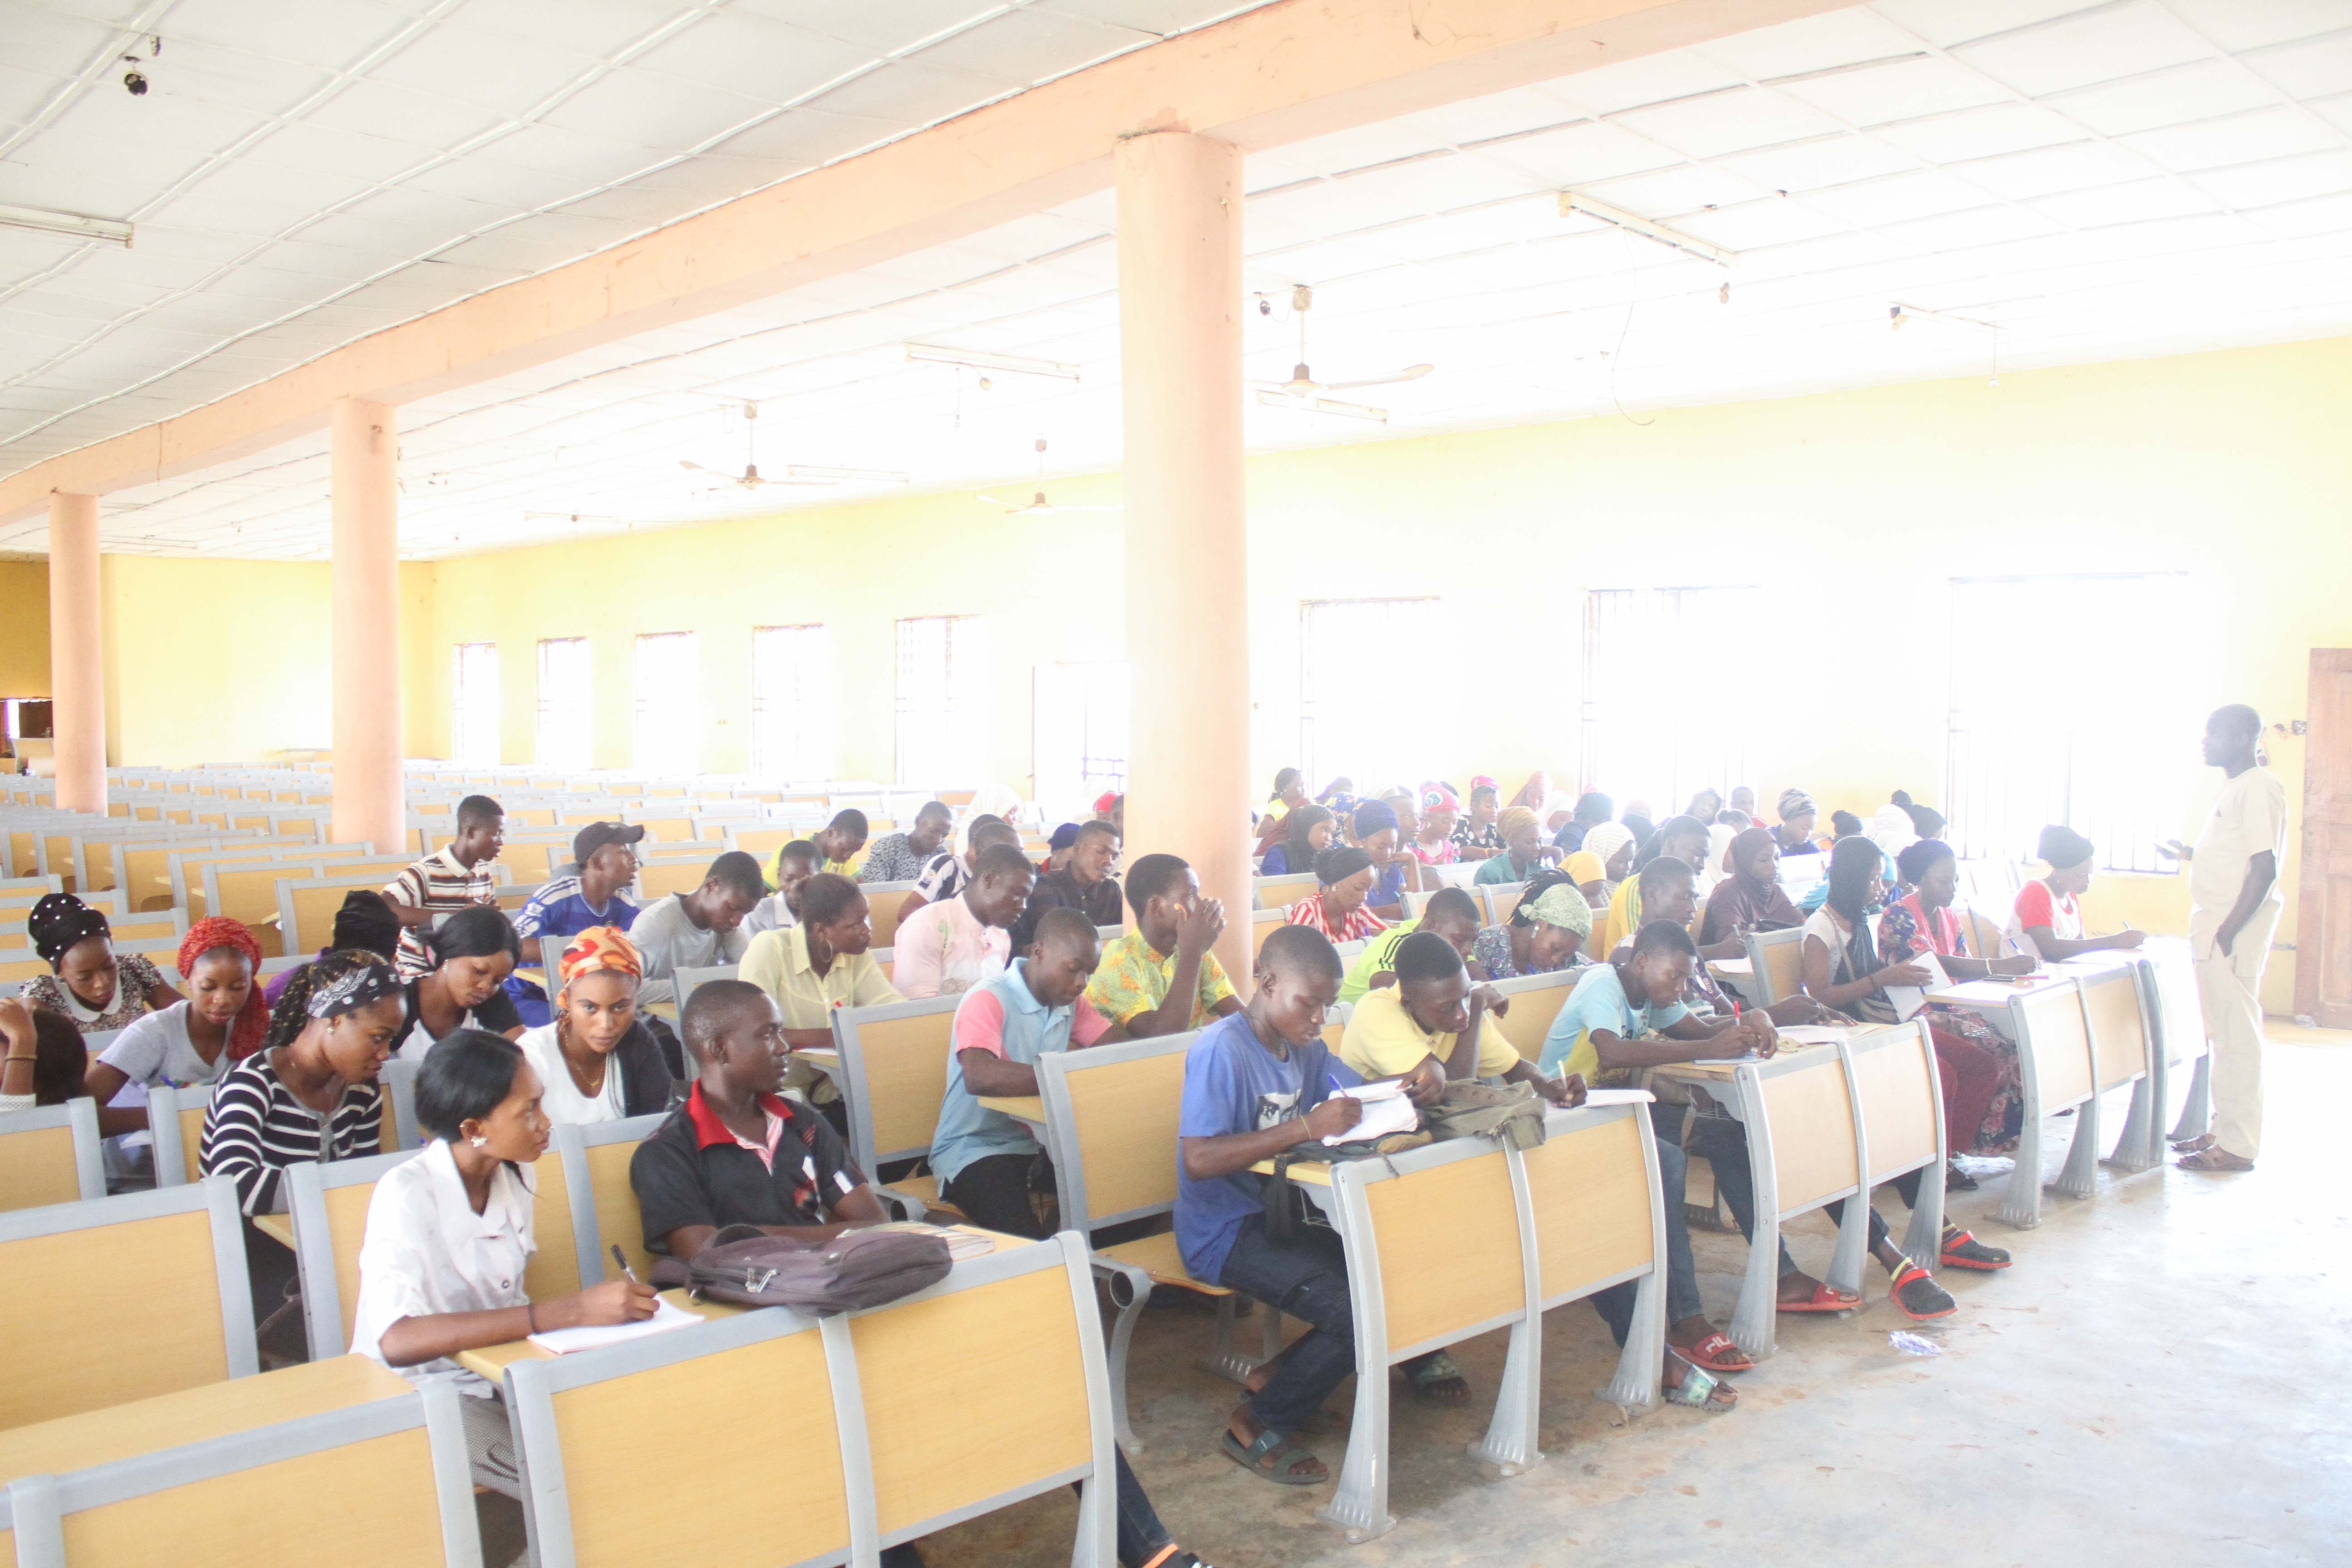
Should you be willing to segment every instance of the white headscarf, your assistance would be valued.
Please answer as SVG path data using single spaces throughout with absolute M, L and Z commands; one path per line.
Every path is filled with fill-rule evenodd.
M 953 843 L 954 852 L 961 858 L 969 852 L 971 824 L 980 816 L 993 815 L 1013 824 L 1022 803 L 1020 795 L 1009 785 L 999 782 L 990 782 L 980 788 L 960 815 Z
M 1866 829 L 1866 833 L 1890 858 L 1899 856 L 1902 851 L 1919 837 L 1913 820 L 1907 812 L 1900 805 L 1889 805 L 1877 810 Z

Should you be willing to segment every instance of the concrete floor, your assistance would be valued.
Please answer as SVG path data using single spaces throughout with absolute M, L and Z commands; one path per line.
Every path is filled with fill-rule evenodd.
M 2196 1564 L 2352 1563 L 2352 1424 L 2328 1374 L 2352 1292 L 2352 1200 L 2323 1153 L 2346 1136 L 2338 1109 L 2352 1100 L 2352 1036 L 2273 1023 L 2265 1155 L 2250 1175 L 2101 1172 L 2097 1194 L 2079 1202 L 2047 1194 L 2042 1227 L 2015 1233 L 1996 1220 L 1997 1182 L 1951 1198 L 1955 1217 L 2019 1258 L 2000 1275 L 1947 1274 L 1961 1311 L 1924 1331 L 1945 1353 L 1918 1360 L 1889 1348 L 1888 1331 L 1906 1327 L 1873 1265 L 1871 1299 L 1853 1318 L 1782 1319 L 1779 1355 L 1738 1380 L 1742 1408 L 1723 1418 L 1663 1408 L 1623 1428 L 1591 1392 L 1606 1382 L 1615 1353 L 1599 1320 L 1581 1304 L 1549 1315 L 1543 1465 L 1507 1481 L 1464 1452 L 1482 1433 L 1503 1356 L 1501 1332 L 1454 1349 L 1475 1388 L 1470 1407 L 1443 1413 L 1399 1397 L 1392 1420 L 1392 1533 L 1358 1547 L 1313 1516 L 1330 1489 L 1280 1489 L 1244 1475 L 1213 1447 L 1236 1391 L 1191 1364 L 1209 1342 L 1210 1319 L 1190 1311 L 1152 1312 L 1138 1333 L 1133 1386 L 1145 1447 L 1132 1461 L 1172 1532 L 1217 1567 L 1558 1564 L 1574 1553 L 1620 1568 L 1651 1564 L 2038 1564 L 2126 1561 L 2159 1568 Z M 1062 1495 L 1034 1500 L 924 1542 L 931 1568 L 1056 1568 L 1066 1563 L 1075 1507 Z M 1746 1248 L 1737 1234 L 1699 1230 L 1694 1239 L 1709 1312 L 1727 1323 Z M 1831 1228 L 1816 1216 L 1792 1228 L 1791 1249 L 1811 1271 L 1826 1264 Z M 2045 1174 L 2054 1180 L 2073 1123 L 2060 1121 Z M 1345 1437 L 1309 1439 L 1336 1475 Z M 1899 1236 L 1904 1211 L 1889 1191 L 1880 1201 Z

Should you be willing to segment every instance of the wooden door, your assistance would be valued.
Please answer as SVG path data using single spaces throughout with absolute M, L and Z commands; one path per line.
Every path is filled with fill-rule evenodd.
M 2296 1013 L 2331 1028 L 2352 1028 L 2352 649 L 2312 649 L 2310 660 L 2294 1005 Z

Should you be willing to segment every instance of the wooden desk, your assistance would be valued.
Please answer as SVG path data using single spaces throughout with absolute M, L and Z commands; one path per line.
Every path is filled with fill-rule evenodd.
M 254 1216 L 252 1222 L 256 1229 L 279 1242 L 290 1250 L 295 1249 L 296 1244 L 291 1216 L 288 1214 L 265 1214 Z
M 1333 1167 L 1329 1163 L 1303 1161 L 1291 1166 L 1288 1173 L 1289 1179 L 1298 1184 L 1328 1190 L 1331 1186 Z M 1249 1167 L 1253 1173 L 1262 1175 L 1272 1175 L 1275 1172 L 1275 1163 L 1271 1160 L 1259 1162 Z
M 1686 1084 L 1707 1103 L 1697 1110 L 1742 1122 L 1757 1213 L 1730 1337 L 1759 1362 L 1776 1350 L 1778 1263 L 1781 1223 L 1840 1199 L 1863 1194 L 1864 1201 L 1846 1205 L 1837 1243 L 1824 1278 L 1833 1288 L 1859 1296 L 1869 1206 L 1861 1170 L 1862 1152 L 1843 1045 L 1787 1045 L 1773 1057 L 1674 1064 L 1651 1069 L 1652 1076 Z
M 1042 1096 L 1004 1097 L 1001 1096 L 978 1096 L 978 1103 L 983 1108 L 1000 1112 L 1026 1124 L 1041 1137 L 1047 1121 Z
M 1754 972 L 1752 961 L 1745 958 L 1706 961 L 1709 973 L 1719 981 L 1730 981 L 1753 980 Z
M 547 990 L 545 974 L 542 969 L 534 967 L 520 967 L 511 972 L 511 977 L 539 987 L 543 991 Z
M 369 1357 L 344 1355 L 0 1432 L 0 1482 L 33 1473 L 62 1473 L 230 1436 L 265 1426 L 414 1392 L 410 1382 Z

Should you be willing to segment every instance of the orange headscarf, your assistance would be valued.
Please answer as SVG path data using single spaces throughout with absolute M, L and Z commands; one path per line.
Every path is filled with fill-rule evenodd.
M 192 966 L 205 954 L 226 947 L 246 955 L 251 967 L 252 984 L 247 1001 L 230 1025 L 225 1055 L 236 1060 L 255 1053 L 266 1037 L 270 1018 L 260 972 L 264 957 L 259 944 L 244 923 L 224 917 L 208 917 L 192 925 L 174 957 L 184 984 L 190 981 Z
M 639 950 L 617 926 L 593 927 L 573 936 L 559 960 L 560 983 L 565 989 L 578 976 L 605 970 L 624 973 L 634 978 L 643 978 L 643 960 Z

